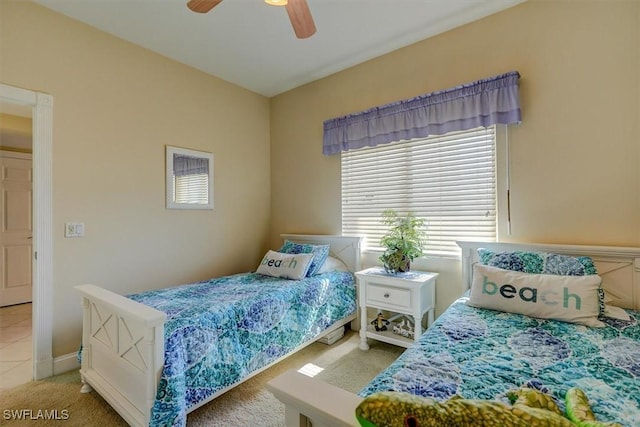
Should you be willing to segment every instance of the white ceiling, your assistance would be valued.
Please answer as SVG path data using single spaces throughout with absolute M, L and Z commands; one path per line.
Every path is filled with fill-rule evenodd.
M 515 5 L 526 0 L 307 0 L 318 32 L 309 39 L 296 39 L 284 8 L 266 5 L 262 0 L 225 0 L 207 14 L 196 14 L 186 7 L 187 0 L 34 0 L 35 2 L 131 42 L 263 95 L 270 97 L 381 55 Z

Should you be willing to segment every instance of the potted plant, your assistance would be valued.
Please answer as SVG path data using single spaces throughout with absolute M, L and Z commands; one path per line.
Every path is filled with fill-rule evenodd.
M 382 214 L 382 223 L 390 227 L 380 241 L 382 246 L 386 248 L 383 254 L 379 258 L 387 272 L 394 274 L 401 272 L 408 272 L 410 269 L 410 262 L 423 254 L 424 234 L 422 228 L 424 225 L 424 220 L 416 217 L 413 213 L 409 213 L 405 216 L 399 216 L 395 210 L 385 210 Z

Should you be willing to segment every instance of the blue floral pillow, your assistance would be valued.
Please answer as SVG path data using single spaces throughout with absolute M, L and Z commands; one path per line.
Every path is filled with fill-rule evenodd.
M 508 270 L 536 274 L 546 274 L 579 276 L 597 274 L 597 270 L 592 259 L 586 256 L 576 257 L 551 253 L 526 251 L 498 252 L 498 253 L 482 248 L 477 251 L 482 264 Z
M 329 254 L 330 245 L 317 245 L 296 243 L 285 239 L 285 242 L 279 250 L 279 252 L 291 254 L 312 253 L 313 255 L 313 259 L 307 273 L 307 277 L 315 275 L 320 269 L 326 260 Z

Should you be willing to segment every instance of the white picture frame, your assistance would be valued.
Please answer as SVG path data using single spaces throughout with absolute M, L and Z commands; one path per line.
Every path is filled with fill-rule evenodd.
M 166 209 L 214 209 L 214 157 L 212 153 L 166 145 Z

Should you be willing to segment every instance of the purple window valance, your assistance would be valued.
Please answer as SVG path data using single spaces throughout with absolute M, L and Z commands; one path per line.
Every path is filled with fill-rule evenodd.
M 209 174 L 209 161 L 205 158 L 200 158 L 177 154 L 174 154 L 173 161 L 174 175 L 179 176 L 203 174 Z
M 444 134 L 448 132 L 471 129 L 482 126 L 519 123 L 521 119 L 518 85 L 520 74 L 515 71 L 440 91 L 435 92 L 377 107 L 364 111 L 324 121 L 323 153 L 328 156 L 339 152 L 398 141 Z

